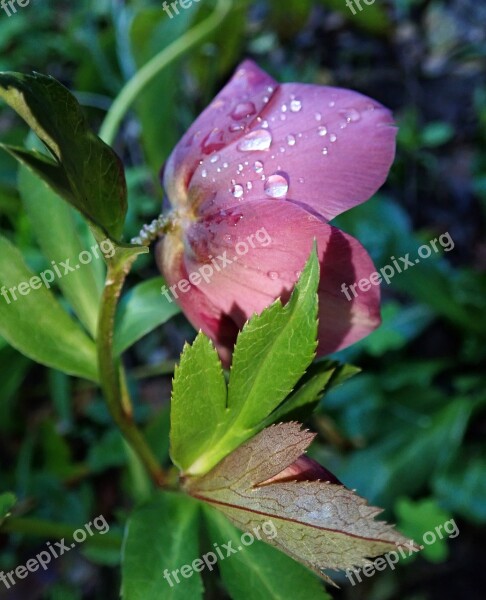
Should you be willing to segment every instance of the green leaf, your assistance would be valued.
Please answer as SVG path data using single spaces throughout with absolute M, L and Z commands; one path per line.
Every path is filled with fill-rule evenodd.
M 114 344 L 116 353 L 120 354 L 141 338 L 180 312 L 178 305 L 170 301 L 162 294 L 161 290 L 165 283 L 163 277 L 156 277 L 138 285 L 122 298 L 118 310 Z
M 97 360 L 95 344 L 81 328 L 62 308 L 50 290 L 45 287 L 39 277 L 35 276 L 26 266 L 20 253 L 7 239 L 0 237 L 0 293 L 3 292 L 0 302 L 0 334 L 15 348 L 27 356 L 40 363 L 60 370 L 69 374 L 86 378 L 97 382 Z M 19 291 L 19 286 L 25 291 L 23 296 Z M 15 301 L 11 289 L 15 295 Z
M 192 346 L 186 345 L 179 365 L 175 371 L 171 411 L 171 459 L 182 470 L 193 464 L 200 456 L 202 448 L 211 448 L 218 439 L 225 419 L 227 394 L 226 384 L 220 360 L 210 340 L 200 332 Z
M 253 533 L 255 540 L 251 545 L 242 548 L 241 539 L 241 532 L 230 523 L 227 518 L 210 507 L 204 506 L 204 514 L 207 522 L 212 543 L 221 547 L 231 541 L 233 549 L 243 548 L 237 553 L 232 555 L 226 560 L 221 560 L 218 564 L 223 581 L 233 600 L 287 600 L 291 598 L 295 600 L 332 600 L 320 582 L 312 573 L 288 556 L 257 538 L 257 534 Z M 257 532 L 263 538 L 261 530 Z
M 259 526 L 265 535 L 262 540 L 282 550 L 332 584 L 324 569 L 349 569 L 367 563 L 367 559 L 395 549 L 397 544 L 406 546 L 407 540 L 383 521 L 375 521 L 375 517 L 381 510 L 368 506 L 364 500 L 342 485 L 322 479 L 322 470 L 315 467 L 309 468 L 302 456 L 316 435 L 302 430 L 300 423 L 282 423 L 265 429 L 222 460 L 214 469 L 202 476 L 186 480 L 185 485 L 189 493 L 219 510 L 235 525 L 250 534 Z M 265 531 L 264 523 L 271 523 L 273 531 Z M 300 473 L 305 476 L 304 482 L 298 479 Z
M 12 493 L 9 492 L 0 494 L 0 526 L 8 515 L 9 515 L 10 511 L 17 502 L 16 496 Z
M 172 427 L 177 426 L 177 432 L 172 434 L 173 448 L 177 448 L 172 457 L 187 475 L 199 475 L 209 470 L 224 457 L 265 426 L 265 420 L 292 390 L 313 359 L 317 343 L 317 289 L 319 278 L 319 264 L 315 248 L 285 308 L 279 299 L 259 315 L 250 319 L 239 334 L 235 348 L 228 389 L 228 399 L 224 410 L 221 372 L 219 362 L 209 358 L 210 352 L 200 339 L 193 348 L 187 347 L 180 362 L 185 366 L 176 372 L 172 400 Z M 201 424 L 195 424 L 194 413 L 200 420 L 205 413 L 213 415 L 210 420 L 204 419 L 203 431 L 196 436 L 193 430 Z M 215 397 L 205 392 L 205 387 L 216 386 L 220 393 Z M 191 423 L 191 432 L 181 425 Z M 179 378 L 186 380 L 191 384 L 180 383 Z M 183 451 L 184 447 L 190 447 L 188 454 Z M 192 463 L 190 457 L 197 457 Z M 212 365 L 204 367 L 206 362 Z
M 35 73 L 31 75 L 9 72 L 0 73 L 0 96 L 21 116 L 44 143 L 54 158 L 54 162 L 47 166 L 47 162 L 31 157 L 27 159 L 32 169 L 34 162 L 38 168 L 42 161 L 46 182 L 51 186 L 56 181 L 54 190 L 75 207 L 91 221 L 104 230 L 111 237 L 118 240 L 121 236 L 127 208 L 127 195 L 125 178 L 122 163 L 114 151 L 92 132 L 78 102 L 66 88 L 52 77 Z M 19 159 L 18 152 L 11 153 Z M 42 176 L 41 170 L 36 168 L 37 173 Z M 25 155 L 20 159 L 26 163 Z
M 31 220 L 36 237 L 45 257 L 59 265 L 63 262 L 66 267 L 60 266 L 63 277 L 58 280 L 58 284 L 66 298 L 74 309 L 78 317 L 94 339 L 96 335 L 100 300 L 102 292 L 102 281 L 98 278 L 92 262 L 85 264 L 80 264 L 79 257 L 82 252 L 88 253 L 93 261 L 102 260 L 103 255 L 94 241 L 90 249 L 85 245 L 78 234 L 72 209 L 68 206 L 41 180 L 24 166 L 20 167 L 19 174 L 19 189 L 24 207 Z M 76 270 L 66 273 L 69 266 Z
M 200 574 L 195 572 L 187 579 L 181 576 L 180 569 L 185 565 L 190 565 L 199 557 L 198 530 L 199 505 L 191 499 L 181 494 L 171 493 L 158 493 L 147 503 L 134 511 L 128 521 L 122 553 L 122 581 L 121 596 L 123 600 L 172 600 L 203 599 L 203 587 Z M 175 569 L 179 570 L 178 578 L 180 583 L 171 574 Z M 169 578 L 164 580 L 164 573 L 167 569 Z
M 365 6 L 353 1 L 353 10 L 347 6 L 343 0 L 321 0 L 322 4 L 338 12 L 351 21 L 355 23 L 363 29 L 379 35 L 385 35 L 391 28 L 390 20 L 384 7 L 378 3 L 371 3 Z

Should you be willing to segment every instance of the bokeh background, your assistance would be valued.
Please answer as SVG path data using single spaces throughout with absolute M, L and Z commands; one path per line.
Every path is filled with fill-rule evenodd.
M 438 541 L 413 558 L 352 587 L 343 576 L 337 579 L 342 589 L 331 592 L 335 598 L 385 600 L 483 599 L 485 590 L 486 456 L 486 313 L 486 243 L 485 234 L 486 182 L 486 4 L 472 0 L 377 0 L 354 15 L 343 0 L 235 0 L 228 19 L 202 43 L 171 64 L 145 89 L 120 129 L 114 146 L 126 165 L 130 200 L 126 239 L 159 214 L 163 194 L 158 180 L 159 170 L 182 133 L 219 90 L 242 58 L 250 57 L 279 80 L 350 87 L 373 97 L 392 109 L 399 125 L 397 157 L 386 186 L 370 201 L 335 220 L 336 224 L 362 241 L 379 268 L 447 231 L 454 241 L 454 250 L 432 257 L 395 278 L 383 290 L 383 326 L 374 334 L 336 357 L 361 367 L 364 371 L 327 395 L 309 425 L 320 434 L 311 454 L 371 502 L 384 507 L 386 517 L 415 539 L 452 517 L 461 531 L 455 539 Z M 147 485 L 112 424 L 97 390 L 84 382 L 34 364 L 0 339 L 0 491 L 14 490 L 20 500 L 16 512 L 37 520 L 39 534 L 0 535 L 0 570 L 10 570 L 40 550 L 55 523 L 79 526 L 100 513 L 110 519 L 112 533 L 120 535 L 129 510 L 147 495 Z M 52 74 L 76 94 L 96 130 L 123 84 L 148 60 L 213 11 L 215 2 L 204 0 L 170 20 L 157 0 L 79 0 L 75 2 L 36 0 L 10 17 L 0 10 L 0 69 Z M 125 357 L 138 418 L 162 462 L 168 463 L 168 405 L 172 371 L 184 342 L 195 334 L 180 314 L 139 342 Z M 119 554 L 115 548 L 78 549 L 57 561 L 47 573 L 33 574 L 8 592 L 0 586 L 0 599 L 114 599 L 119 597 Z M 18 194 L 17 165 L 6 153 L 0 153 L 0 232 L 19 247 L 36 273 L 49 266 L 36 243 L 35 226 L 24 210 Z M 23 145 L 28 128 L 4 105 L 0 105 L 0 137 L 3 142 Z M 152 254 L 137 260 L 128 287 L 157 274 Z M 207 598 L 224 598 L 224 591 L 211 591 Z

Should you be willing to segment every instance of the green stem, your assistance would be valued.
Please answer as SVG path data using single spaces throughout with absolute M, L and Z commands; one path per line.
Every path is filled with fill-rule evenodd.
M 165 485 L 165 474 L 142 434 L 134 422 L 132 417 L 128 395 L 120 362 L 114 355 L 113 342 L 115 318 L 117 305 L 125 279 L 136 257 L 132 256 L 121 261 L 109 263 L 105 286 L 102 299 L 98 330 L 98 362 L 101 384 L 108 407 L 115 422 L 150 474 L 156 485 L 161 486 Z
M 162 70 L 169 64 L 181 56 L 206 38 L 211 32 L 219 27 L 229 13 L 232 7 L 232 0 L 218 0 L 217 6 L 211 15 L 206 19 L 188 31 L 154 57 L 139 70 L 125 85 L 115 100 L 106 117 L 101 127 L 99 136 L 110 146 L 113 142 L 119 125 L 132 104 L 143 88 Z
M 74 532 L 84 527 L 74 527 L 70 525 L 55 523 L 32 518 L 9 517 L 1 526 L 1 531 L 7 533 L 15 533 L 24 534 L 37 537 L 52 539 L 73 539 Z M 108 532 L 104 534 L 96 534 L 92 536 L 87 536 L 86 543 L 96 547 L 108 549 L 119 550 L 122 544 L 122 536 Z

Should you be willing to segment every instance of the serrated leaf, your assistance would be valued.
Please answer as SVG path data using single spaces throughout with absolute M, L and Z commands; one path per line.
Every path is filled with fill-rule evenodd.
M 208 471 L 224 457 L 264 427 L 265 420 L 292 390 L 313 359 L 317 344 L 317 289 L 319 278 L 319 265 L 316 250 L 314 249 L 288 302 L 284 308 L 279 300 L 250 320 L 239 334 L 234 351 L 228 389 L 227 411 L 217 413 L 220 418 L 207 425 L 208 429 L 196 453 L 194 448 L 195 462 L 180 461 L 179 465 L 187 475 L 197 475 Z M 186 407 L 186 419 L 190 419 L 190 412 L 196 404 L 201 403 L 201 411 L 211 410 L 211 397 L 199 400 L 189 396 L 183 387 L 178 387 L 178 392 L 173 394 L 172 403 L 173 410 L 183 403 Z M 180 435 L 185 435 L 185 441 L 180 439 L 180 447 L 190 442 L 191 436 L 181 430 Z M 198 381 L 198 369 L 192 365 L 194 381 Z M 174 386 L 178 383 L 176 375 Z
M 42 285 L 36 289 L 27 285 L 29 291 L 23 296 L 17 288 L 23 283 L 27 284 L 35 277 L 40 280 L 25 264 L 21 254 L 9 241 L 0 236 L 0 288 L 5 294 L 0 297 L 0 334 L 15 348 L 23 354 L 40 363 L 60 370 L 66 373 L 94 381 L 98 381 L 96 347 L 94 343 L 77 323 L 66 313 L 50 290 Z M 10 290 L 16 288 L 14 300 Z
M 227 394 L 226 384 L 220 360 L 212 342 L 200 332 L 192 346 L 186 346 L 181 358 L 180 365 L 176 367 L 173 386 L 171 410 L 171 458 L 178 467 L 183 469 L 192 464 L 200 457 L 201 448 L 211 448 L 219 437 L 219 432 L 225 421 Z
M 329 581 L 324 569 L 349 569 L 367 564 L 367 557 L 374 557 L 396 549 L 397 545 L 407 545 L 407 540 L 385 523 L 373 519 L 381 510 L 367 505 L 365 501 L 342 485 L 320 480 L 296 481 L 295 469 L 291 466 L 298 461 L 315 436 L 296 423 L 285 423 L 267 428 L 227 457 L 210 472 L 201 477 L 188 480 L 186 484 L 189 493 L 199 499 L 207 502 L 225 514 L 230 521 L 244 531 L 249 531 L 266 521 L 272 520 L 278 535 L 266 540 Z
M 169 576 L 174 569 L 180 570 L 183 565 L 189 565 L 199 556 L 198 531 L 199 505 L 184 495 L 173 493 L 159 493 L 148 502 L 135 510 L 128 521 L 122 553 L 122 581 L 121 596 L 123 600 L 185 600 L 189 598 L 193 600 L 202 599 L 203 589 L 200 573 L 194 572 L 191 577 L 186 579 L 179 574 L 180 583 L 176 582 L 173 576 L 169 579 L 164 579 L 164 572 L 168 570 Z
M 8 492 L 0 494 L 0 526 L 8 515 L 9 515 L 11 510 L 17 501 L 16 497 L 13 493 Z
M 161 289 L 165 282 L 162 277 L 157 277 L 140 283 L 123 297 L 118 308 L 114 345 L 116 354 L 120 354 L 144 336 L 181 311 L 175 302 L 171 302 L 161 293 Z
M 122 163 L 114 151 L 92 132 L 78 102 L 66 88 L 52 77 L 39 74 L 27 75 L 11 72 L 0 73 L 0 95 L 26 122 L 48 148 L 54 160 L 50 165 L 36 156 L 23 154 L 18 150 L 9 150 L 17 158 L 35 170 L 59 194 L 113 239 L 120 239 L 127 209 L 127 191 Z
M 306 569 L 283 553 L 271 546 L 255 539 L 252 544 L 242 548 L 241 539 L 241 532 L 230 523 L 225 516 L 208 506 L 204 506 L 204 512 L 208 525 L 212 543 L 217 544 L 220 548 L 231 543 L 234 550 L 241 548 L 241 550 L 218 563 L 219 569 L 224 583 L 233 600 L 287 600 L 291 598 L 295 600 L 331 600 L 320 581 Z M 264 540 L 265 533 L 260 529 L 257 533 L 253 533 L 254 539 L 258 535 Z

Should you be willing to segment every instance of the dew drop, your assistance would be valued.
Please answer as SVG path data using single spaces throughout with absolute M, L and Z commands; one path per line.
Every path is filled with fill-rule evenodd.
M 332 143 L 336 142 L 337 138 L 338 137 L 334 134 L 330 134 L 329 138 Z
M 244 126 L 243 125 L 233 124 L 229 127 L 229 130 L 232 132 L 236 132 L 244 130 Z
M 202 149 L 207 153 L 214 152 L 219 150 L 225 146 L 224 137 L 224 133 L 219 128 L 215 128 L 207 135 L 202 144 Z
M 262 162 L 260 161 L 256 161 L 254 165 L 254 168 L 255 172 L 259 174 L 263 172 L 264 166 Z
M 220 158 L 218 154 L 214 155 L 210 158 L 210 162 L 213 164 L 217 162 L 218 162 L 219 158 Z
M 302 107 L 302 102 L 299 100 L 292 100 L 290 104 L 290 108 L 292 112 L 296 113 L 301 111 Z
M 322 114 L 318 112 L 315 115 L 315 117 L 316 121 L 320 122 L 322 119 Z
M 239 184 L 237 184 L 233 186 L 232 193 L 235 198 L 240 198 L 243 196 L 244 192 L 244 187 Z
M 324 147 L 322 151 L 323 156 L 324 155 L 327 155 L 328 153 L 328 148 L 326 147 Z
M 282 113 L 286 113 L 288 109 L 287 105 L 285 104 L 283 104 L 281 108 Z
M 247 182 L 246 186 L 248 191 L 251 191 L 253 189 L 253 185 L 251 181 Z
M 360 121 L 361 117 L 361 116 L 360 112 L 353 108 L 349 109 L 340 111 L 340 114 L 345 118 L 348 123 Z
M 272 143 L 272 136 L 269 131 L 262 129 L 251 132 L 244 137 L 238 146 L 238 150 L 243 151 L 261 151 L 268 150 Z
M 326 127 L 325 126 L 321 126 L 318 128 L 318 132 L 321 137 L 323 137 L 327 135 L 328 131 Z
M 249 117 L 253 115 L 257 112 L 255 105 L 251 102 L 242 102 L 236 106 L 232 113 L 231 112 L 231 117 L 236 120 L 240 120 Z
M 286 139 L 287 140 L 287 144 L 292 147 L 293 145 L 294 147 L 296 143 L 296 139 L 294 135 L 290 134 L 289 134 Z
M 270 271 L 267 274 L 270 279 L 272 280 L 276 280 L 280 277 L 279 276 L 278 272 Z
M 330 101 L 329 103 L 329 107 L 333 108 L 335 105 L 336 104 L 335 101 Z
M 304 184 L 305 183 L 305 179 L 301 177 L 301 178 L 298 179 L 298 180 L 300 184 Z
M 268 178 L 265 187 L 265 191 L 266 195 L 272 198 L 278 198 L 285 197 L 289 189 L 289 184 L 287 179 L 283 175 L 279 174 L 274 174 Z
M 208 174 L 206 169 L 203 169 L 201 173 L 201 175 L 203 178 L 207 178 L 207 176 Z
M 267 120 L 264 120 L 261 125 L 261 126 L 263 129 L 267 129 L 269 128 L 269 124 Z
M 224 164 L 223 162 L 223 168 L 225 168 L 225 169 L 229 167 L 229 163 L 225 162 Z

